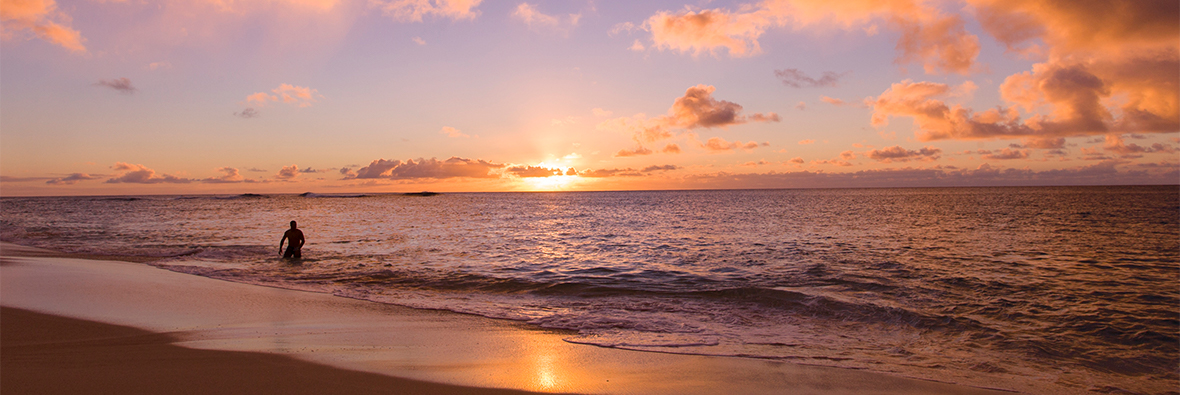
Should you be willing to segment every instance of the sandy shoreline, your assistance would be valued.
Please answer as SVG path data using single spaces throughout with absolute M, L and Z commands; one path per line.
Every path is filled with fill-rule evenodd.
M 60 256 L 51 252 L 3 243 L 0 247 L 0 305 L 3 309 L 0 358 L 3 362 L 0 393 L 75 393 L 61 385 L 83 385 L 101 392 L 126 392 L 110 377 L 128 377 L 166 387 L 142 387 L 141 393 L 156 393 L 165 388 L 180 388 L 193 393 L 292 393 L 291 387 L 318 393 L 504 393 L 494 389 L 583 393 L 803 393 L 816 394 L 935 393 L 942 394 L 1007 393 L 862 371 L 800 365 L 757 359 L 664 354 L 603 348 L 563 342 L 567 332 L 542 330 L 519 323 L 446 312 L 418 310 L 319 294 L 234 283 L 167 271 L 138 263 Z M 293 387 L 267 386 L 295 375 L 307 382 Z M 228 375 L 239 375 L 239 381 L 220 380 Z M 54 380 L 68 373 L 73 381 Z

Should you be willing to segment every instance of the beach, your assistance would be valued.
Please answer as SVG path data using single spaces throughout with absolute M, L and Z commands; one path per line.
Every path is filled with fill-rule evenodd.
M 597 347 L 566 342 L 567 331 L 539 329 L 521 323 L 448 312 L 407 308 L 322 294 L 235 283 L 158 269 L 141 263 L 73 256 L 6 243 L 0 246 L 0 303 L 3 307 L 3 374 L 0 391 L 7 393 L 155 393 L 163 391 L 182 393 L 501 393 L 505 390 L 576 393 L 856 393 L 935 393 L 984 394 L 998 391 L 862 371 L 750 358 L 666 354 Z

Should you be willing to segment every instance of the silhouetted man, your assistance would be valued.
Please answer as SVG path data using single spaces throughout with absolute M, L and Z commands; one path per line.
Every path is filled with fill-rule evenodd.
M 301 249 L 305 242 L 304 236 L 301 230 L 297 229 L 297 225 L 296 221 L 291 221 L 290 224 L 291 228 L 285 232 L 280 242 L 280 251 L 284 259 L 292 258 L 297 259 L 301 259 Z M 289 240 L 288 246 L 285 252 L 283 252 L 283 246 L 284 242 Z

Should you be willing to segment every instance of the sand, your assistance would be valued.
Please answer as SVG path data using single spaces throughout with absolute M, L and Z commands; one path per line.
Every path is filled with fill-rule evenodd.
M 163 270 L 139 263 L 57 255 L 50 252 L 3 243 L 0 248 L 0 384 L 1 393 L 508 393 L 500 389 L 523 391 L 620 394 L 766 393 L 787 394 L 986 394 L 998 391 L 900 377 L 865 371 L 801 365 L 769 360 L 640 352 L 573 344 L 561 340 L 572 333 L 539 329 L 520 323 L 439 311 L 419 310 L 321 294 L 234 283 Z

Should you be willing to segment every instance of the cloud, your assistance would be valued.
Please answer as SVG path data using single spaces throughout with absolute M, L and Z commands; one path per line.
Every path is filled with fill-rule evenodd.
M 802 101 L 799 101 L 795 106 L 796 109 L 801 110 L 801 111 L 806 109 L 806 103 Z
M 942 151 L 941 149 L 932 147 L 924 147 L 919 150 L 908 150 L 898 146 L 894 146 L 878 150 L 874 149 L 865 153 L 869 158 L 883 163 L 902 162 L 907 162 L 912 160 L 921 161 L 932 161 L 940 158 Z
M 591 110 L 593 114 L 594 115 L 598 117 L 606 117 L 612 115 L 612 112 L 610 111 L 599 108 L 595 108 Z
M 833 98 L 826 96 L 821 96 L 820 100 L 831 105 L 840 106 L 846 105 L 849 104 L 842 100 L 837 98 Z
M 668 143 L 660 152 L 668 154 L 677 154 L 681 153 L 681 149 L 678 145 L 673 143 Z
M 147 184 L 170 183 L 191 183 L 193 180 L 172 175 L 157 175 L 155 171 L 140 164 L 131 164 L 123 162 L 116 162 L 111 168 L 122 173 L 105 181 L 107 183 L 128 183 Z
M 641 170 L 643 172 L 668 171 L 677 170 L 683 168 L 676 165 L 654 165 L 652 166 L 648 166 Z
M 372 161 L 369 165 L 356 170 L 355 176 L 346 176 L 345 179 L 412 179 L 429 178 L 436 179 L 459 178 L 496 178 L 500 175 L 492 171 L 506 166 L 502 164 L 497 164 L 481 160 L 475 160 L 456 157 L 452 157 L 444 161 L 440 161 L 434 158 L 402 161 L 381 159 Z
M 149 70 L 152 71 L 168 69 L 172 68 L 172 64 L 163 60 L 162 62 L 154 62 L 150 63 L 145 67 Z
M 292 180 L 298 177 L 301 172 L 298 167 L 299 166 L 292 164 L 294 165 L 286 166 L 282 167 L 278 173 L 276 174 L 275 178 L 281 180 Z
M 967 31 L 961 18 L 955 15 L 946 15 L 937 9 L 915 0 L 878 1 L 872 0 L 860 0 L 835 2 L 815 0 L 767 0 L 754 4 L 744 4 L 735 11 L 723 9 L 694 10 L 689 7 L 680 12 L 660 11 L 646 20 L 642 26 L 649 31 L 656 47 L 696 55 L 704 53 L 717 54 L 722 48 L 732 57 L 744 57 L 761 53 L 761 48 L 758 40 L 768 28 L 791 26 L 797 29 L 813 26 L 838 26 L 849 30 L 867 25 L 865 32 L 875 35 L 877 23 L 881 22 L 901 33 L 895 48 L 900 51 L 896 63 L 918 62 L 927 73 L 950 72 L 964 74 L 970 71 L 979 52 L 978 38 Z
M 1176 46 L 1175 38 L 1180 35 L 1180 24 L 1176 24 L 1176 16 L 1180 11 L 1180 5 L 1170 0 L 1106 3 L 1102 2 L 1088 3 L 1064 2 L 1048 0 L 969 0 L 975 7 L 981 26 L 990 34 L 1014 52 L 1027 52 L 1032 41 L 1039 39 L 1049 46 L 1054 55 L 1072 54 L 1089 51 L 1117 52 L 1130 48 Z
M 817 79 L 809 77 L 805 74 L 797 69 L 785 69 L 781 70 L 776 70 L 774 73 L 785 85 L 796 88 L 811 87 L 836 87 L 840 77 L 848 73 L 839 74 L 832 72 L 823 72 L 821 78 Z
M 815 142 L 815 140 L 811 139 L 806 139 L 798 142 L 799 145 L 805 145 L 814 144 Z
M 601 178 L 621 176 L 624 177 L 630 177 L 641 176 L 644 174 L 632 168 L 622 169 L 614 168 L 616 169 L 603 169 L 593 170 L 595 169 L 579 171 L 577 176 L 592 178 Z
M 92 175 L 84 173 L 74 173 L 64 177 L 47 180 L 45 184 L 58 185 L 72 185 L 80 181 L 92 180 L 101 178 L 104 176 L 96 175 Z
M 566 36 L 572 28 L 577 26 L 581 16 L 580 14 L 570 14 L 565 17 L 552 16 L 542 13 L 533 6 L 527 3 L 520 3 L 512 14 L 512 17 L 522 21 L 532 30 L 540 32 L 557 32 Z
M 255 104 L 259 106 L 264 106 L 269 102 L 280 102 L 295 105 L 299 107 L 309 107 L 319 99 L 324 97 L 315 89 L 291 85 L 284 83 L 277 88 L 271 90 L 271 93 L 259 92 L 246 96 L 245 104 Z
M 246 169 L 246 171 L 253 172 L 264 172 L 262 173 L 268 172 L 267 170 L 263 169 L 256 168 L 252 167 L 253 168 Z
M 676 99 L 667 114 L 649 119 L 641 113 L 631 117 L 617 118 L 605 121 L 598 125 L 598 130 L 615 130 L 631 133 L 635 141 L 640 143 L 651 142 L 673 137 L 672 129 L 685 129 L 725 127 L 752 122 L 779 122 L 781 117 L 774 113 L 756 113 L 749 115 L 741 115 L 743 107 L 735 103 L 712 98 L 715 87 L 703 84 L 688 88 L 683 96 Z
M 1026 159 L 1029 155 L 1029 150 L 1016 150 L 1009 148 L 1005 148 L 999 152 L 989 153 L 982 156 L 986 159 L 999 160 Z
M 563 175 L 563 171 L 558 168 L 551 169 L 539 166 L 512 166 L 514 167 L 509 167 L 504 171 L 507 173 L 518 177 L 525 178 L 546 177 Z
M 425 40 L 421 38 L 416 36 L 411 39 L 416 44 L 424 46 L 428 44 L 426 42 Z
M 650 155 L 654 152 L 651 150 L 641 146 L 632 150 L 624 149 L 619 150 L 613 157 L 628 157 L 637 156 Z
M 83 44 L 85 40 L 79 31 L 73 29 L 69 26 L 72 21 L 69 15 L 59 11 L 54 0 L 0 0 L 0 38 L 7 40 L 17 39 L 30 34 L 48 42 L 62 47 L 74 52 L 85 53 L 87 50 Z
M 687 9 L 681 13 L 674 13 L 663 11 L 657 13 L 646 20 L 643 26 L 651 32 L 653 41 L 658 48 L 692 53 L 696 55 L 706 52 L 713 53 L 720 48 L 725 48 L 731 57 L 743 57 L 762 52 L 758 40 L 768 24 L 763 16 L 750 13 L 733 13 L 720 9 L 694 11 Z
M 458 129 L 447 126 L 443 126 L 439 132 L 439 133 L 447 136 L 451 138 L 470 138 L 470 136 L 466 134 L 462 133 Z
M 134 86 L 133 88 L 131 81 L 127 78 L 118 78 L 109 80 L 103 79 L 93 85 L 110 88 L 124 94 L 134 94 L 137 90 Z
M 637 38 L 633 43 L 628 49 L 635 52 L 641 52 L 646 50 L 646 48 Z
M 444 18 L 455 20 L 473 20 L 481 13 L 475 9 L 483 0 L 370 0 L 370 4 L 381 9 L 384 14 L 396 21 L 409 22 L 422 22 L 425 17 Z
M 801 165 L 805 163 L 805 160 L 800 157 L 794 157 L 786 162 Z
M 743 144 L 739 141 L 727 142 L 723 139 L 718 137 L 714 137 L 701 144 L 701 147 L 707 150 L 715 153 L 732 151 L 737 149 L 750 150 L 754 149 L 760 146 L 768 146 L 770 143 L 764 143 L 760 144 L 752 141 Z
M 249 107 L 239 112 L 234 112 L 234 116 L 236 116 L 245 119 L 255 118 L 261 116 L 260 112 L 255 109 L 251 107 Z
M 220 176 L 211 177 L 200 180 L 201 182 L 208 183 L 231 183 L 254 182 L 254 180 L 245 179 L 239 172 L 238 168 L 228 167 L 217 168 L 216 171 L 224 173 Z
M 959 105 L 948 105 L 940 99 L 949 95 L 951 89 L 945 84 L 905 81 L 898 83 L 870 102 L 874 110 L 872 120 L 873 126 L 885 126 L 890 116 L 907 116 L 913 118 L 918 129 L 917 138 L 923 141 L 947 139 L 971 140 L 1025 138 L 1028 145 L 1042 145 L 1067 137 L 1106 134 L 1112 131 L 1164 133 L 1180 129 L 1180 108 L 1165 105 L 1177 102 L 1175 89 L 1180 85 L 1180 74 L 1174 73 L 1170 76 L 1151 68 L 1134 67 L 1120 72 L 1121 79 L 1105 80 L 1090 71 L 1104 66 L 1100 63 L 1063 65 L 1056 63 L 1042 63 L 1034 66 L 1034 70 L 1009 76 L 1001 86 L 1001 94 L 1007 100 L 1029 111 L 1036 111 L 1043 107 L 1050 107 L 1049 115 L 1035 113 L 1024 121 L 1015 107 L 997 107 L 978 114 Z M 1118 114 L 1112 113 L 1103 101 L 1119 91 L 1129 99 Z M 1180 69 L 1180 57 L 1170 60 L 1156 58 L 1155 67 Z M 1123 65 L 1135 62 L 1122 59 Z M 1166 97 L 1168 91 L 1175 92 L 1171 97 Z
M 1119 135 L 1107 135 L 1105 140 L 1104 151 L 1117 154 L 1124 158 L 1128 158 L 1139 157 L 1147 153 L 1168 153 L 1173 154 L 1178 151 L 1169 145 L 1158 143 L 1154 143 L 1151 147 L 1146 147 L 1135 144 L 1127 144 Z
M 909 116 L 914 118 L 920 140 L 953 139 L 969 140 L 1022 138 L 1027 147 L 1059 149 L 1067 137 L 1127 133 L 1168 133 L 1180 130 L 1180 72 L 1180 46 L 1175 39 L 1180 32 L 1174 16 L 1180 9 L 1178 3 L 1170 1 L 1153 1 L 1081 4 L 1044 0 L 969 0 L 982 27 L 1011 51 L 1042 60 L 1030 70 L 1008 76 L 1000 86 L 1001 97 L 1012 107 L 998 107 L 978 113 L 962 106 L 945 104 L 947 98 L 970 93 L 975 87 L 965 85 L 949 93 L 943 84 L 905 82 L 895 85 L 874 102 L 874 125 L 883 125 L 887 116 Z
M 20 177 L 4 176 L 0 176 L 0 182 L 10 183 L 17 182 L 36 182 L 52 180 L 52 178 L 48 177 Z

